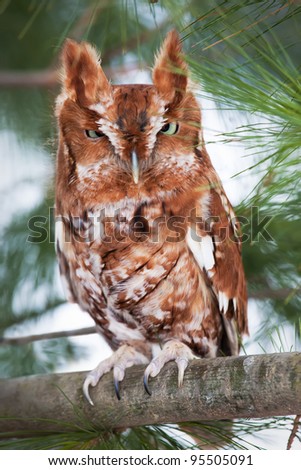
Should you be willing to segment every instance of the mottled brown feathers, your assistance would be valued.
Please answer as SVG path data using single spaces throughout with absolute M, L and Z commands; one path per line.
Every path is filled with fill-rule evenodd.
M 200 356 L 215 356 L 222 353 L 239 354 L 239 335 L 247 332 L 246 291 L 239 236 L 239 225 L 202 141 L 200 109 L 195 97 L 187 87 L 187 69 L 178 35 L 173 30 L 166 38 L 155 62 L 152 85 L 111 85 L 105 76 L 94 48 L 88 44 L 67 40 L 62 51 L 63 76 L 61 93 L 57 100 L 57 115 L 60 134 L 56 174 L 57 252 L 62 274 L 70 299 L 75 301 L 92 316 L 102 333 L 114 349 L 124 344 L 141 345 L 141 351 L 152 344 L 176 339 Z
M 173 30 L 168 34 L 156 59 L 153 71 L 153 81 L 162 99 L 170 106 L 174 106 L 179 105 L 185 94 L 188 79 L 187 78 L 187 73 L 188 71 L 186 62 L 184 60 L 179 36 L 175 30 Z
M 75 101 L 82 106 L 87 107 L 100 100 L 105 98 L 105 100 L 109 99 L 111 91 L 109 83 L 100 65 L 100 59 L 95 49 L 89 44 L 84 42 L 79 44 L 70 39 L 66 39 L 62 53 L 63 75 L 63 88 L 66 94 L 71 100 Z

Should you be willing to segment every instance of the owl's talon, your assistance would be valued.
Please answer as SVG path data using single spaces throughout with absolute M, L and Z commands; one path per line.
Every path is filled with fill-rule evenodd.
M 91 383 L 91 379 L 90 379 L 89 375 L 88 375 L 85 380 L 82 388 L 83 392 L 84 395 L 87 400 L 91 406 L 94 406 L 94 403 L 91 398 L 89 392 L 89 387 Z
M 120 383 L 124 378 L 125 372 L 125 368 L 117 365 L 118 366 L 115 366 L 113 370 L 114 384 L 115 393 L 118 400 L 121 400 L 120 391 Z
M 178 369 L 178 388 L 181 388 L 183 384 L 184 378 L 184 374 L 186 369 L 188 365 L 188 361 L 185 357 L 185 359 L 182 358 L 175 361 L 177 363 Z
M 157 376 L 167 362 L 174 361 L 176 362 L 178 369 L 178 388 L 182 387 L 183 384 L 184 374 L 190 360 L 194 359 L 195 357 L 189 347 L 177 340 L 171 340 L 165 344 L 161 352 L 150 363 L 146 369 L 144 375 L 144 387 L 147 393 L 151 396 L 151 393 L 148 384 L 148 378 Z
M 114 379 L 114 387 L 116 396 L 118 400 L 121 400 L 120 392 L 119 381 L 116 379 Z
M 119 349 L 112 354 L 112 356 L 104 360 L 94 369 L 87 375 L 83 385 L 83 394 L 92 407 L 94 404 L 89 393 L 89 386 L 96 386 L 103 375 L 113 369 L 113 375 L 114 387 L 117 399 L 121 400 L 120 391 L 120 383 L 124 378 L 125 370 L 135 364 L 144 364 L 148 363 L 148 359 L 133 347 L 128 345 L 122 345 Z
M 147 367 L 144 373 L 143 384 L 144 382 L 144 387 L 147 393 L 148 393 L 151 397 L 152 393 L 149 387 L 148 380 L 150 376 L 153 377 L 154 377 L 160 372 L 161 368 L 156 358 L 152 360 Z
M 149 375 L 145 373 L 144 375 L 143 382 L 145 390 L 148 394 L 150 397 L 152 394 L 152 393 L 149 387 L 148 381 Z

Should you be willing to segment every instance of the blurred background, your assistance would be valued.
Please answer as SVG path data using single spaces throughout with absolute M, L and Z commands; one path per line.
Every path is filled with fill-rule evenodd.
M 53 241 L 54 174 L 57 131 L 53 113 L 55 98 L 59 91 L 58 74 L 60 49 L 66 37 L 93 42 L 102 53 L 102 63 L 106 73 L 113 83 L 150 83 L 154 55 L 167 32 L 174 27 L 179 31 L 203 111 L 203 126 L 207 148 L 239 216 L 244 217 L 243 231 L 246 236 L 243 252 L 249 295 L 250 337 L 244 339 L 243 354 L 300 350 L 301 309 L 301 248 L 300 191 L 301 97 L 300 69 L 301 63 L 301 1 L 260 1 L 136 0 L 0 0 L 0 187 L 1 208 L 0 229 L 0 376 L 7 377 L 51 372 L 91 369 L 103 358 L 110 354 L 110 349 L 97 334 L 64 336 L 62 332 L 72 330 L 93 329 L 93 321 L 75 305 L 66 304 L 60 282 Z M 239 420 L 234 427 L 235 433 L 225 444 L 226 448 L 286 448 L 294 417 L 265 420 Z M 143 429 L 135 437 L 135 446 L 155 445 L 159 430 Z M 299 432 L 292 447 L 301 449 Z M 186 446 L 173 437 L 170 446 Z M 39 342 L 29 335 L 43 335 Z M 147 441 L 148 430 L 152 437 Z

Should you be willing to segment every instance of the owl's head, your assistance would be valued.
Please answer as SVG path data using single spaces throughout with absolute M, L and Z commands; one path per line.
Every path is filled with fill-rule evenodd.
M 108 194 L 116 193 L 117 189 L 128 195 L 144 192 L 169 191 L 182 185 L 184 177 L 189 180 L 198 166 L 199 153 L 195 150 L 200 142 L 200 111 L 196 99 L 188 88 L 187 65 L 183 57 L 179 35 L 173 30 L 167 36 L 155 61 L 153 72 L 153 85 L 111 85 L 102 69 L 99 57 L 95 49 L 87 43 L 77 43 L 72 40 L 67 40 L 63 48 L 62 57 L 63 70 L 62 79 L 62 90 L 57 100 L 56 110 L 60 131 L 60 146 L 58 158 L 58 178 L 62 186 L 75 186 L 82 192 L 86 188 Z

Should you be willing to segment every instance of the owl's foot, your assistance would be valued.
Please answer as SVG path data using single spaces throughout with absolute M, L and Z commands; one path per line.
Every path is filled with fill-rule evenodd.
M 196 358 L 189 347 L 177 340 L 171 340 L 165 344 L 162 350 L 149 364 L 145 371 L 143 380 L 145 389 L 148 394 L 151 395 L 151 392 L 149 388 L 148 381 L 149 377 L 153 377 L 157 376 L 165 364 L 170 361 L 175 361 L 178 367 L 178 386 L 181 387 L 183 383 L 184 373 L 189 361 Z
M 113 369 L 114 385 L 117 398 L 120 400 L 119 383 L 123 380 L 126 369 L 134 365 L 143 364 L 147 364 L 149 361 L 146 356 L 139 352 L 134 347 L 127 345 L 122 345 L 119 349 L 112 354 L 109 358 L 104 360 L 94 369 L 87 375 L 83 385 L 83 392 L 85 397 L 91 405 L 94 405 L 89 393 L 89 386 L 95 387 L 103 375 Z

